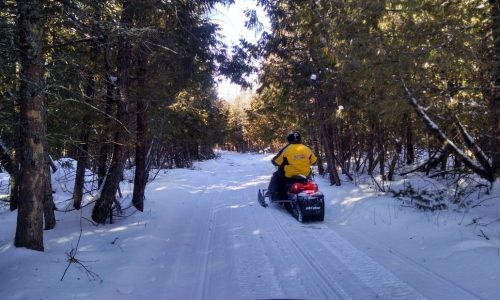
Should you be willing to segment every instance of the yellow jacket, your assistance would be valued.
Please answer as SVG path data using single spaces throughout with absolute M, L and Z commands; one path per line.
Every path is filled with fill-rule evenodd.
M 302 144 L 290 144 L 280 150 L 278 154 L 272 159 L 272 163 L 277 166 L 283 166 L 284 168 L 285 177 L 290 178 L 297 175 L 301 175 L 308 176 L 311 170 L 310 169 L 311 165 L 315 163 L 317 159 L 316 157 L 310 148 Z

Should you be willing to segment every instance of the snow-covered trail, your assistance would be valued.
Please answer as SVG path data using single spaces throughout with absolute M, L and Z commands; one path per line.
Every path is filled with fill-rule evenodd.
M 160 178 L 149 187 L 150 203 L 157 211 L 153 212 L 150 222 L 154 227 L 150 237 L 164 242 L 157 245 L 162 248 L 152 251 L 152 247 L 144 247 L 147 253 L 141 254 L 139 249 L 138 258 L 145 259 L 157 252 L 155 267 L 162 269 L 154 272 L 154 288 L 130 290 L 130 298 L 157 297 L 164 299 L 328 299 L 417 299 L 434 298 L 473 299 L 477 296 L 461 288 L 395 253 L 384 253 L 384 249 L 370 245 L 370 253 L 377 253 L 377 261 L 358 249 L 336 232 L 335 222 L 329 222 L 328 210 L 325 222 L 300 224 L 278 205 L 263 209 L 256 201 L 256 189 L 266 187 L 270 175 L 273 170 L 267 159 L 260 156 L 248 156 L 248 160 L 233 160 L 229 154 L 220 159 L 203 164 L 203 170 L 181 172 L 167 183 Z M 404 278 L 400 278 L 381 263 L 387 263 Z M 131 261 L 130 266 L 137 266 L 137 262 Z
M 430 265 L 422 261 L 422 256 L 414 255 L 427 243 L 412 237 L 418 234 L 411 229 L 395 226 L 411 222 L 398 222 L 416 214 L 410 210 L 403 219 L 404 211 L 381 208 L 395 200 L 370 196 L 368 192 L 347 184 L 339 188 L 328 187 L 322 178 L 318 178 L 319 187 L 325 192 L 326 206 L 325 221 L 301 224 L 279 206 L 261 207 L 257 201 L 258 188 L 266 188 L 273 168 L 267 155 L 248 155 L 224 152 L 221 158 L 197 164 L 195 169 L 163 171 L 147 188 L 146 211 L 118 220 L 112 225 L 96 226 L 84 220 L 90 218 L 91 206 L 85 207 L 81 212 L 57 213 L 57 228 L 44 233 L 45 253 L 14 248 L 11 240 L 15 227 L 15 213 L 0 214 L 0 274 L 1 278 L 0 299 L 14 300 L 23 299 L 121 299 L 125 300 L 170 299 L 437 299 L 469 299 L 496 299 L 499 259 L 491 248 L 477 248 L 482 255 L 466 255 L 470 262 L 465 268 L 479 262 L 485 272 L 479 273 L 455 266 L 463 260 L 462 254 L 445 248 L 449 258 L 429 257 Z M 60 279 L 67 265 L 67 254 L 78 244 L 77 258 L 82 265 L 72 264 L 62 282 Z M 473 274 L 473 278 L 464 276 L 452 278 L 452 273 L 435 267 L 440 266 Z M 393 226 L 370 224 L 382 221 L 382 213 L 392 214 Z M 420 221 L 417 226 L 427 226 L 423 232 L 427 235 L 434 227 Z M 122 191 L 127 195 L 131 186 L 124 184 Z M 465 236 L 459 243 L 467 242 L 470 237 Z M 93 272 L 89 275 L 83 267 Z M 79 243 L 80 223 L 82 232 Z

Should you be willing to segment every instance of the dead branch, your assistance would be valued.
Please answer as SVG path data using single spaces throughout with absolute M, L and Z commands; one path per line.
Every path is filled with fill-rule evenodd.
M 463 163 L 475 173 L 493 183 L 494 178 L 488 170 L 484 169 L 482 165 L 476 161 L 470 158 L 443 132 L 437 124 L 432 121 L 425 111 L 425 109 L 418 104 L 418 100 L 416 98 L 407 86 L 403 79 L 401 79 L 402 84 L 404 88 L 405 92 L 408 97 L 410 105 L 414 108 L 417 114 L 419 115 L 429 131 L 431 133 L 439 139 L 443 144 L 447 145 L 454 154 L 461 159 Z
M 80 231 L 76 247 L 72 248 L 69 252 L 70 253 L 66 252 L 67 257 L 69 258 L 67 260 L 68 264 L 65 269 L 60 280 L 62 282 L 69 268 L 72 264 L 76 264 L 80 266 L 84 270 L 86 275 L 89 280 L 90 281 L 94 281 L 98 279 L 102 282 L 103 282 L 102 278 L 96 273 L 92 271 L 85 265 L 81 262 L 86 262 L 80 260 L 76 258 L 76 256 L 83 232 L 82 221 L 83 218 L 81 214 L 81 209 L 80 212 Z
M 481 235 L 479 235 L 477 236 L 483 237 L 487 240 L 491 240 L 490 239 L 483 231 L 483 230 L 480 229 Z
M 481 164 L 483 168 L 491 174 L 490 176 L 493 177 L 492 171 L 493 169 L 490 159 L 488 157 L 467 131 L 461 122 L 460 122 L 457 117 L 457 126 L 468 148 L 473 152 L 475 157 L 477 158 L 479 163 Z

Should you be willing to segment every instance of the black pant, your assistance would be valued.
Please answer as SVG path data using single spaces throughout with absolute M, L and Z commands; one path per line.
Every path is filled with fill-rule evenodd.
M 272 198 L 275 199 L 286 199 L 287 197 L 287 190 L 286 192 L 287 185 L 287 181 L 284 175 L 284 171 L 281 167 L 278 170 L 274 172 L 272 176 L 268 187 L 268 191 Z

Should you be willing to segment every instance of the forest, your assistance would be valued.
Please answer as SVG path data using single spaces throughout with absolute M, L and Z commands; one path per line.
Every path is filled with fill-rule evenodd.
M 448 181 L 457 189 L 470 186 L 489 188 L 500 176 L 500 2 L 496 0 L 256 0 L 269 16 L 270 28 L 265 27 L 254 11 L 246 11 L 248 28 L 260 33 L 261 39 L 255 44 L 242 40 L 240 45 L 230 48 L 222 42 L 218 27 L 208 15 L 216 4 L 232 5 L 233 0 L 74 0 L 0 1 L 0 143 L 1 166 L 10 176 L 9 209 L 18 211 L 15 246 L 43 251 L 43 230 L 53 229 L 56 224 L 50 177 L 53 159 L 71 158 L 77 161 L 72 201 L 73 209 L 80 209 L 85 191 L 85 170 L 90 169 L 97 175 L 92 220 L 99 225 L 109 222 L 121 206 L 116 198 L 125 167 L 134 170 L 132 203 L 137 210 L 144 211 L 145 190 L 152 170 L 164 168 L 190 168 L 194 161 L 215 158 L 214 147 L 242 151 L 278 150 L 289 130 L 299 130 L 318 156 L 318 174 L 329 177 L 331 185 L 341 185 L 341 175 L 355 182 L 358 174 L 368 174 L 381 191 L 397 176 L 418 172 Z M 248 108 L 235 107 L 218 98 L 216 87 L 219 76 L 224 76 L 245 87 L 256 88 Z M 257 74 L 258 83 L 250 81 L 252 74 Z

